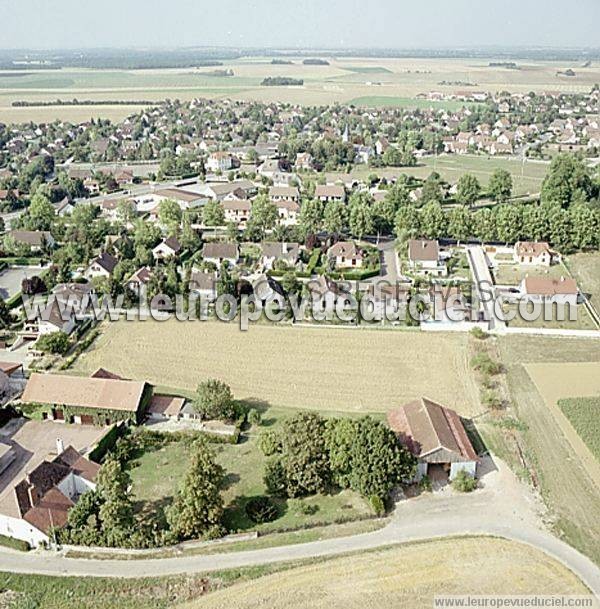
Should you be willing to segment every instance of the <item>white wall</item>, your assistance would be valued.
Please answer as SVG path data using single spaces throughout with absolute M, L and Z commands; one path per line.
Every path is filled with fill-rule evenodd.
M 32 547 L 36 547 L 41 544 L 49 540 L 48 536 L 24 520 L 15 518 L 0 514 L 0 534 L 28 542 Z
M 477 462 L 473 461 L 468 462 L 452 463 L 449 476 L 449 480 L 453 480 L 455 478 L 459 471 L 463 470 L 470 474 L 471 476 L 475 477 L 476 475 Z

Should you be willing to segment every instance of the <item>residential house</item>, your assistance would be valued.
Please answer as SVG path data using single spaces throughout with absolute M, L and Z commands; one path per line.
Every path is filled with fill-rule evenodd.
M 155 260 L 165 260 L 177 256 L 181 251 L 181 246 L 176 237 L 170 237 L 165 239 L 152 250 L 152 253 Z
M 149 267 L 145 266 L 135 272 L 126 282 L 126 287 L 138 297 L 145 297 L 148 285 L 153 276 L 152 271 Z
M 185 404 L 185 398 L 181 397 L 164 395 L 154 395 L 151 400 L 147 410 L 147 418 L 153 421 L 178 420 Z
M 297 264 L 299 259 L 300 247 L 298 243 L 274 242 L 264 242 L 261 244 L 262 254 L 261 262 L 264 269 L 268 270 L 272 269 L 276 261 L 282 260 L 288 267 L 292 268 Z
M 335 185 L 317 185 L 315 189 L 315 198 L 323 202 L 337 201 L 344 202 L 346 199 L 346 194 L 345 190 L 343 186 Z
M 111 276 L 115 268 L 118 263 L 118 259 L 114 256 L 106 252 L 102 252 L 101 254 L 92 260 L 85 273 L 85 277 L 89 280 L 100 277 L 101 278 L 107 278 Z
M 520 294 L 530 300 L 537 302 L 546 302 L 573 306 L 577 305 L 579 292 L 577 284 L 574 279 L 566 277 L 555 278 L 534 276 L 528 276 L 523 279 L 520 285 Z
M 206 243 L 203 248 L 203 257 L 204 261 L 214 263 L 219 270 L 224 262 L 228 262 L 230 266 L 235 266 L 238 262 L 240 255 L 239 248 L 237 243 L 227 243 L 214 242 L 210 243 Z
M 45 247 L 53 248 L 55 241 L 49 231 L 38 231 L 16 230 L 12 230 L 7 233 L 8 236 L 14 240 L 15 244 L 28 247 L 31 253 L 36 253 L 41 251 Z
M 215 273 L 193 271 L 191 274 L 188 289 L 189 287 L 190 292 L 198 295 L 206 302 L 214 302 L 217 297 L 217 274 Z
M 470 441 L 460 417 L 456 412 L 424 397 L 387 413 L 387 419 L 390 427 L 397 435 L 401 444 L 407 448 L 418 460 L 417 480 L 426 475 L 434 479 L 445 479 L 453 480 L 460 471 L 465 471 L 472 476 L 476 476 L 479 459 Z
M 447 267 L 445 262 L 440 255 L 440 250 L 438 241 L 434 240 L 424 240 L 418 239 L 416 240 L 410 240 L 408 246 L 408 264 L 410 269 L 420 275 L 442 277 L 447 275 Z
M 290 201 L 299 202 L 300 198 L 300 194 L 297 187 L 289 186 L 274 186 L 269 189 L 269 197 L 273 203 L 277 203 L 281 201 Z
M 361 249 L 357 247 L 354 242 L 339 241 L 330 247 L 327 252 L 327 258 L 335 260 L 335 267 L 339 269 L 350 268 L 361 268 L 363 265 L 363 253 Z
M 553 254 L 547 242 L 538 242 L 518 241 L 514 247 L 514 259 L 517 264 L 524 265 L 530 265 L 550 267 L 553 261 Z
M 251 210 L 251 203 L 249 200 L 241 199 L 233 199 L 229 200 L 224 200 L 222 204 L 224 212 L 224 218 L 226 223 L 232 222 L 239 226 L 245 225 L 249 221 Z
M 290 200 L 280 200 L 276 205 L 279 219 L 278 221 L 280 225 L 287 226 L 293 226 L 297 224 L 300 211 L 300 206 L 296 201 Z
M 207 171 L 212 172 L 224 172 L 229 171 L 234 168 L 235 165 L 233 156 L 230 153 L 222 151 L 216 151 L 209 155 L 205 165 Z

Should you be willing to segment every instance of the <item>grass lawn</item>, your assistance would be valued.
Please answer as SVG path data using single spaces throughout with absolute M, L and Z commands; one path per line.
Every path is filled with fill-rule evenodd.
M 587 588 L 567 568 L 534 548 L 500 539 L 484 538 L 454 538 L 411 544 L 320 561 L 268 575 L 254 581 L 236 584 L 185 605 L 186 609 L 206 609 L 226 607 L 232 609 L 267 607 L 271 609 L 331 609 L 357 607 L 389 609 L 401 607 L 412 608 L 433 606 L 435 594 L 587 594 Z
M 479 412 L 478 393 L 469 366 L 467 348 L 469 337 L 461 334 L 434 334 L 398 330 L 298 327 L 266 325 L 254 325 L 246 332 L 241 331 L 236 323 L 210 322 L 149 322 L 107 322 L 99 339 L 75 364 L 72 373 L 88 375 L 99 367 L 104 367 L 127 378 L 148 380 L 154 384 L 192 391 L 205 378 L 218 378 L 229 384 L 236 398 L 265 407 L 269 406 L 349 413 L 381 413 L 423 395 L 442 402 L 467 417 Z
M 600 462 L 600 398 L 573 398 L 567 399 L 559 400 L 558 404 L 562 411 L 599 462 Z
M 556 305 L 552 307 L 552 315 L 548 314 L 549 319 L 545 319 L 545 315 L 541 307 L 540 314 L 536 319 L 530 320 L 526 319 L 525 316 L 520 314 L 521 310 L 517 304 L 511 304 L 504 307 L 505 314 L 510 314 L 515 313 L 515 318 L 506 323 L 510 327 L 552 329 L 581 330 L 599 330 L 595 322 L 584 305 L 578 305 L 576 309 L 577 318 L 573 320 L 569 320 L 569 308 L 564 306 Z M 524 312 L 534 311 L 528 304 Z
M 212 444 L 218 460 L 225 472 L 225 482 L 223 492 L 225 510 L 223 522 L 229 532 L 256 530 L 262 533 L 306 527 L 371 517 L 372 512 L 367 502 L 358 494 L 348 490 L 329 495 L 318 495 L 302 499 L 299 503 L 311 506 L 311 514 L 300 513 L 296 502 L 288 502 L 283 499 L 276 499 L 280 516 L 273 522 L 257 525 L 246 517 L 244 508 L 249 499 L 266 493 L 263 478 L 265 458 L 257 445 L 258 433 L 263 429 L 276 429 L 289 411 L 278 411 L 269 410 L 264 417 L 265 424 L 259 428 L 253 427 L 250 433 L 242 436 L 241 444 Z M 163 509 L 170 504 L 187 470 L 189 462 L 189 445 L 182 441 L 177 441 L 155 450 L 149 450 L 131 462 L 132 489 L 138 510 L 151 511 Z
M 518 286 L 527 276 L 534 277 L 545 277 L 559 279 L 568 276 L 567 270 L 561 265 L 554 265 L 549 267 L 537 266 L 529 266 L 501 264 L 493 272 L 496 285 L 503 285 Z
M 570 256 L 566 259 L 566 264 L 578 282 L 581 291 L 589 295 L 590 302 L 598 313 L 600 313 L 600 253 L 597 252 L 593 253 L 583 253 Z

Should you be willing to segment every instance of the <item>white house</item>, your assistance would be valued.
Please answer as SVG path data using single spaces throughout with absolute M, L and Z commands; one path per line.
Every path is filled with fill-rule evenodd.
M 85 273 L 86 278 L 89 280 L 100 277 L 101 278 L 107 278 L 111 276 L 115 268 L 118 263 L 118 259 L 114 256 L 106 252 L 102 252 L 101 254 L 92 260 Z
M 280 225 L 287 226 L 297 225 L 300 212 L 300 206 L 296 201 L 290 200 L 282 200 L 276 203 L 279 219 L 278 221 Z
M 532 265 L 550 267 L 553 261 L 553 254 L 548 243 L 546 242 L 528 242 L 518 241 L 514 247 L 514 259 L 517 264 L 524 265 Z
M 447 267 L 445 261 L 441 258 L 439 244 L 436 240 L 410 240 L 408 246 L 408 263 L 411 270 L 421 275 L 442 277 L 447 275 Z
M 362 268 L 364 259 L 362 251 L 358 248 L 354 242 L 348 242 L 340 241 L 331 246 L 327 252 L 327 256 L 335 261 L 335 265 L 337 269 L 348 268 Z
M 209 155 L 205 165 L 207 170 L 210 172 L 225 172 L 234 168 L 234 159 L 230 153 L 222 151 L 216 151 Z
M 204 261 L 214 263 L 217 268 L 221 268 L 221 266 L 226 260 L 231 267 L 236 265 L 240 257 L 239 248 L 237 243 L 222 243 L 215 242 L 211 243 L 206 243 L 203 248 L 203 257 Z
M 178 240 L 174 237 L 170 237 L 165 239 L 152 250 L 152 253 L 155 260 L 163 260 L 175 257 L 179 254 L 182 248 Z

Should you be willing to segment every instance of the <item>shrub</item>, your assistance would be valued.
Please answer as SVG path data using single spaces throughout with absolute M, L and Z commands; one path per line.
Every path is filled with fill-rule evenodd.
M 259 411 L 255 409 L 251 409 L 248 414 L 248 421 L 251 425 L 255 426 L 259 426 L 260 425 L 262 421 L 262 417 L 260 412 Z
M 485 407 L 490 409 L 497 410 L 503 407 L 502 400 L 498 394 L 492 389 L 486 389 L 482 394 L 482 402 Z
M 479 340 L 484 340 L 488 338 L 489 334 L 484 331 L 478 326 L 477 326 L 472 329 L 471 333 L 473 337 Z
M 319 506 L 315 504 L 311 504 L 306 502 L 299 499 L 290 499 L 288 502 L 288 506 L 290 510 L 297 514 L 304 515 L 312 515 L 316 514 L 319 510 Z
M 275 431 L 267 430 L 260 433 L 258 440 L 258 446 L 261 451 L 264 455 L 268 457 L 273 455 L 281 450 L 281 442 L 278 435 Z
M 63 355 L 68 351 L 70 344 L 68 335 L 61 331 L 57 331 L 41 336 L 36 343 L 37 348 L 46 353 L 57 354 Z
M 378 516 L 384 515 L 386 511 L 384 501 L 377 495 L 371 495 L 369 498 L 369 503 L 374 513 Z
M 419 483 L 420 489 L 425 492 L 431 492 L 432 490 L 432 483 L 430 478 L 426 475 L 424 475 L 421 479 Z
M 455 490 L 466 493 L 474 491 L 477 487 L 477 480 L 467 472 L 464 470 L 460 470 L 457 474 L 452 482 L 452 485 Z
M 249 500 L 245 507 L 246 514 L 250 520 L 257 524 L 261 524 L 275 520 L 278 514 L 277 506 L 275 504 L 272 499 L 266 496 L 259 496 Z
M 493 360 L 488 353 L 482 352 L 474 356 L 471 361 L 471 364 L 474 369 L 484 374 L 492 375 L 496 375 L 502 372 L 502 368 L 501 364 Z

